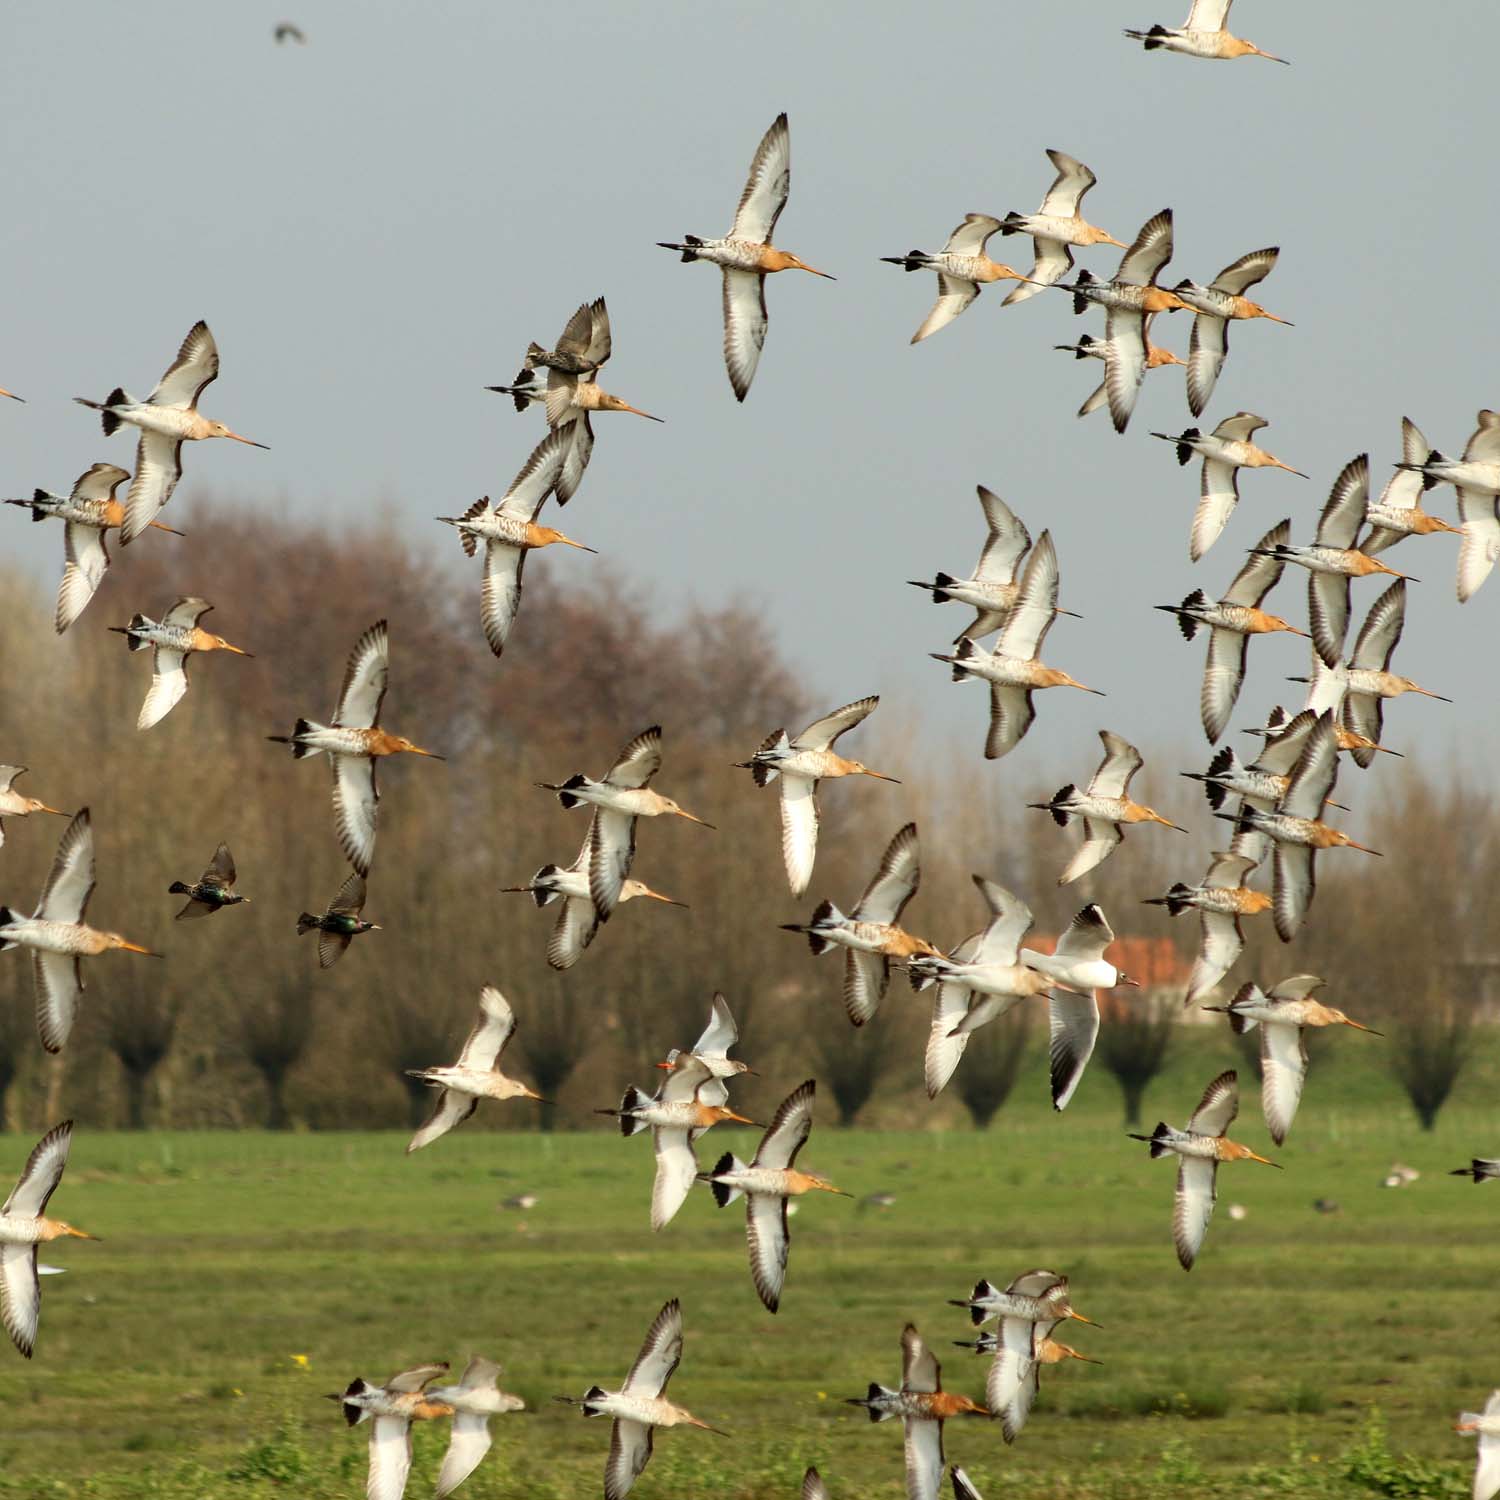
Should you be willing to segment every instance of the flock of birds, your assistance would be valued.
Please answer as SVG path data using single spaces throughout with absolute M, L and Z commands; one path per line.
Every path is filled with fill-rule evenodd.
M 1266 531 L 1218 599 L 1199 588 L 1168 606 L 1189 642 L 1208 632 L 1201 721 L 1211 746 L 1222 740 L 1243 681 L 1250 636 L 1284 631 L 1311 639 L 1308 700 L 1294 715 L 1275 710 L 1248 765 L 1224 745 L 1194 778 L 1233 834 L 1196 884 L 1178 883 L 1150 903 L 1199 914 L 1201 938 L 1185 1004 L 1210 996 L 1242 954 L 1244 919 L 1271 910 L 1278 937 L 1292 942 L 1309 914 L 1318 850 L 1367 848 L 1326 822 L 1342 753 L 1366 769 L 1380 750 L 1384 700 L 1429 690 L 1391 672 L 1410 581 L 1377 557 L 1408 535 L 1459 534 L 1458 599 L 1469 600 L 1500 557 L 1500 414 L 1483 410 L 1461 460 L 1443 456 L 1406 420 L 1395 475 L 1373 503 L 1366 454 L 1338 474 L 1311 542 L 1293 545 L 1289 519 Z M 1173 252 L 1172 210 L 1154 213 L 1128 245 L 1082 219 L 1080 203 L 1097 179 L 1077 158 L 1049 150 L 1057 175 L 1035 214 L 967 214 L 941 250 L 886 258 L 907 271 L 934 271 L 939 295 L 912 342 L 946 328 L 995 280 L 1015 281 L 1004 306 L 1059 288 L 1078 313 L 1103 306 L 1104 333 L 1057 347 L 1104 363 L 1104 377 L 1079 414 L 1106 407 L 1124 434 L 1147 370 L 1184 364 L 1190 414 L 1203 413 L 1227 357 L 1230 322 L 1280 318 L 1244 295 L 1275 268 L 1277 248 L 1243 254 L 1207 283 L 1157 284 Z M 916 990 L 935 989 L 924 1076 L 932 1098 L 951 1080 L 975 1031 L 1033 996 L 1048 1000 L 1052 1103 L 1062 1111 L 1078 1087 L 1099 1035 L 1099 992 L 1139 984 L 1104 957 L 1115 935 L 1098 904 L 1085 904 L 1051 953 L 1022 946 L 1034 922 L 1025 901 L 979 874 L 984 924 L 949 950 L 900 926 L 921 879 L 917 828 L 897 831 L 848 914 L 826 899 L 799 925 L 814 955 L 843 950 L 843 1003 L 855 1027 L 873 1020 L 899 964 Z M 629 1088 L 612 1115 L 626 1137 L 651 1130 L 656 1166 L 649 1223 L 661 1231 L 700 1183 L 722 1208 L 744 1197 L 751 1280 L 764 1309 L 776 1313 L 785 1288 L 794 1200 L 812 1191 L 849 1195 L 794 1163 L 811 1132 L 816 1083 L 807 1079 L 782 1101 L 749 1162 L 728 1151 L 702 1172 L 695 1143 L 718 1122 L 756 1123 L 728 1107 L 737 1027 L 719 994 L 694 1046 L 668 1052 L 655 1093 Z M 550 351 L 532 342 L 513 384 L 493 387 L 523 412 L 540 407 L 548 429 L 498 504 L 486 497 L 449 523 L 471 558 L 483 547 L 480 625 L 498 658 L 519 610 L 527 553 L 554 544 L 593 550 L 537 519 L 549 497 L 564 505 L 579 489 L 593 450 L 592 415 L 617 410 L 660 421 L 597 384 L 613 345 L 603 298 L 579 306 Z M 108 531 L 125 547 L 155 529 L 181 475 L 183 443 L 217 437 L 263 447 L 198 411 L 198 400 L 220 371 L 213 334 L 199 321 L 148 398 L 77 399 L 100 413 L 104 435 L 137 430 L 135 472 L 97 462 L 69 490 L 8 502 L 64 524 L 65 565 L 54 620 L 59 633 L 78 621 L 109 568 Z M 914 1325 L 902 1331 L 902 1382 L 852 1399 L 875 1421 L 902 1418 L 909 1500 L 936 1500 L 944 1467 L 943 1422 L 962 1415 L 997 1417 L 1007 1443 L 1025 1426 L 1043 1365 L 1087 1357 L 1051 1336 L 1074 1311 L 1066 1277 L 1037 1268 L 999 1288 L 984 1278 L 956 1305 L 997 1328 L 961 1345 L 991 1358 L 984 1405 L 942 1388 L 940 1366 Z M 1036 692 L 1061 685 L 1095 692 L 1038 656 L 1060 608 L 1058 556 L 1049 531 L 1036 539 L 998 494 L 978 488 L 987 534 L 972 577 L 939 573 L 915 586 L 976 612 L 939 661 L 991 686 L 986 758 L 1004 757 L 1034 725 Z M 356 640 L 329 723 L 300 718 L 284 737 L 294 759 L 328 756 L 337 840 L 352 870 L 323 914 L 301 913 L 297 932 L 318 931 L 318 962 L 326 969 L 375 924 L 362 919 L 377 837 L 379 759 L 405 753 L 443 758 L 380 725 L 389 674 L 389 630 L 381 619 Z M 575 964 L 621 903 L 640 897 L 681 905 L 631 877 L 639 819 L 672 816 L 713 827 L 650 786 L 662 764 L 662 731 L 654 725 L 629 739 L 605 774 L 545 783 L 564 809 L 589 808 L 587 833 L 571 865 L 545 864 L 521 887 L 540 907 L 560 903 L 546 958 L 559 970 Z M 413 1420 L 453 1419 L 436 1493 L 444 1497 L 475 1469 L 490 1445 L 489 1418 L 523 1406 L 498 1387 L 499 1366 L 475 1357 L 457 1385 L 436 1385 L 449 1366 L 429 1363 L 333 1395 L 351 1426 L 369 1421 L 369 1500 L 400 1500 L 409 1474 Z M 790 130 L 783 113 L 760 140 L 728 235 L 661 243 L 683 259 L 721 268 L 725 370 L 738 401 L 748 396 L 767 333 L 766 276 L 792 268 L 827 276 L 771 242 L 789 193 Z M 72 815 L 33 915 L 0 906 L 0 948 L 31 952 L 42 1046 L 61 1051 L 79 1014 L 84 956 L 152 950 L 84 922 L 96 875 L 88 808 Z M 824 715 L 793 737 L 777 728 L 742 765 L 760 788 L 778 782 L 782 852 L 790 892 L 801 897 L 815 871 L 819 783 L 848 775 L 893 780 L 832 748 L 877 708 L 871 695 Z M 683 1425 L 717 1431 L 663 1394 L 683 1354 L 683 1313 L 675 1298 L 659 1311 L 623 1384 L 559 1399 L 613 1419 L 604 1500 L 622 1500 L 646 1466 L 656 1428 Z M 1290 1131 L 1307 1074 L 1306 1027 L 1365 1026 L 1313 997 L 1325 981 L 1299 973 L 1268 987 L 1246 982 L 1220 1010 L 1237 1034 L 1260 1027 L 1263 1119 L 1278 1146 Z M 32 1356 L 40 1312 L 39 1244 L 89 1234 L 45 1213 L 68 1159 L 71 1121 L 44 1135 L 0 1213 L 0 1315 L 18 1351 Z M 1239 1108 L 1237 1075 L 1215 1077 L 1181 1130 L 1163 1122 L 1137 1140 L 1178 1163 L 1172 1233 L 1179 1264 L 1190 1270 L 1205 1241 L 1221 1162 L 1277 1163 L 1225 1135 Z M 1113 854 L 1130 826 L 1180 827 L 1128 795 L 1142 755 L 1109 729 L 1092 777 L 1032 806 L 1084 833 L 1058 884 L 1077 882 Z M 453 1064 L 417 1070 L 436 1102 L 406 1150 L 425 1148 L 472 1115 L 481 1100 L 541 1097 L 499 1067 L 517 1019 L 499 989 L 483 988 L 477 1022 Z M 1203 460 L 1188 555 L 1199 562 L 1231 523 L 1241 468 L 1299 472 L 1252 441 L 1266 420 L 1240 411 L 1206 432 L 1159 433 L 1183 464 Z M 132 651 L 153 649 L 152 679 L 137 725 L 149 730 L 183 700 L 190 654 L 247 651 L 200 628 L 210 602 L 189 595 L 116 629 Z M 1196 0 L 1185 26 L 1126 32 L 1146 47 L 1202 58 L 1274 57 L 1225 29 L 1231 0 Z M 185 920 L 245 902 L 230 849 L 221 844 L 199 881 L 172 883 Z M 1500 1492 L 1500 1391 L 1457 1426 L 1480 1437 L 1475 1500 Z M 1261 608 L 1290 563 L 1308 571 L 1307 630 Z M 0 818 L 64 812 L 13 790 L 24 767 L 0 766 Z M 1152 342 L 1153 321 L 1180 309 L 1194 313 L 1187 360 Z M 1350 652 L 1351 582 L 1374 574 L 1395 579 L 1364 616 Z M 1126 251 L 1110 280 L 1074 268 L 1074 252 L 1103 244 Z M 988 258 L 994 234 L 1031 239 L 1032 263 L 1024 273 Z M 1457 527 L 1423 509 L 1422 495 L 1439 483 L 1457 488 Z M 1476 1158 L 1456 1175 L 1500 1179 L 1500 1160 Z M 956 1500 L 978 1500 L 971 1481 L 953 1468 Z M 808 1470 L 803 1500 L 827 1497 L 820 1475 Z M 1270 891 L 1247 883 L 1269 861 Z M 276 39 L 305 40 L 288 22 Z

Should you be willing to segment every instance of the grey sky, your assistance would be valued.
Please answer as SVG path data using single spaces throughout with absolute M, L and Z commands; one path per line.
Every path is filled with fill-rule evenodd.
M 1141 52 L 1120 26 L 1181 22 L 1182 0 L 1002 7 L 806 6 L 757 14 L 720 5 L 295 4 L 286 9 L 177 3 L 13 7 L 0 60 L 8 210 L 0 222 L 0 381 L 29 400 L 0 404 L 0 489 L 62 488 L 94 460 L 132 461 L 128 436 L 105 440 L 71 395 L 148 390 L 194 319 L 208 318 L 224 362 L 204 409 L 273 449 L 193 444 L 178 500 L 206 490 L 355 523 L 371 502 L 391 501 L 419 547 L 457 546 L 430 520 L 506 484 L 543 428 L 481 387 L 511 377 L 529 338 L 551 340 L 580 299 L 607 294 L 616 343 L 605 386 L 668 421 L 601 416 L 595 460 L 566 525 L 671 605 L 743 595 L 763 600 L 788 651 L 835 704 L 874 690 L 979 757 L 987 695 L 928 659 L 963 623 L 901 580 L 970 567 L 981 539 L 974 483 L 986 482 L 1059 545 L 1064 603 L 1088 617 L 1057 625 L 1045 656 L 1111 697 L 1047 693 L 1031 737 L 996 773 L 1030 780 L 1091 765 L 1097 726 L 1207 756 L 1196 708 L 1203 649 L 1148 606 L 1226 585 L 1248 545 L 1285 514 L 1303 541 L 1342 462 L 1369 448 L 1377 486 L 1389 475 L 1404 413 L 1444 450 L 1459 450 L 1481 405 L 1496 404 L 1490 269 L 1500 230 L 1493 166 L 1493 75 L 1500 11 L 1485 0 L 1426 6 L 1417 38 L 1402 6 L 1240 0 L 1233 28 L 1295 64 L 1210 63 Z M 1146 433 L 1190 425 L 1180 370 L 1150 376 L 1127 437 L 1072 414 L 1101 371 L 1051 351 L 1096 325 L 1054 292 L 1002 312 L 997 288 L 944 333 L 908 348 L 936 283 L 877 263 L 912 246 L 936 248 L 965 211 L 1034 210 L 1050 179 L 1045 146 L 1075 153 L 1099 174 L 1086 213 L 1125 241 L 1163 205 L 1176 209 L 1176 255 L 1162 279 L 1207 278 L 1247 249 L 1279 243 L 1283 258 L 1256 295 L 1298 326 L 1240 325 L 1204 427 L 1243 407 L 1270 418 L 1265 445 L 1314 478 L 1248 473 L 1231 527 L 1200 565 L 1185 553 L 1198 476 Z M 1500 578 L 1459 609 L 1452 537 L 1404 542 L 1388 561 L 1417 575 L 1398 667 L 1459 703 L 1401 702 L 1386 717 L 1390 744 L 1437 749 L 1500 729 L 1492 671 Z M 750 399 L 735 403 L 721 365 L 718 272 L 680 264 L 653 240 L 726 231 L 756 140 L 781 108 L 791 117 L 794 185 L 777 240 L 839 281 L 786 273 L 767 283 L 772 326 Z M 1307 664 L 1300 641 L 1256 642 L 1236 726 L 1301 692 L 1279 679 Z M 56 582 L 61 535 L 0 515 L 0 547 Z M 1303 619 L 1304 575 L 1292 568 L 1270 606 Z M 270 30 L 285 15 L 306 29 L 308 46 L 275 46 Z M 1179 314 L 1156 337 L 1185 354 L 1188 324 Z M 556 565 L 584 586 L 592 560 L 571 554 Z M 1107 275 L 1119 254 L 1102 246 L 1079 262 Z M 1356 622 L 1380 586 L 1356 583 Z M 1431 502 L 1452 519 L 1451 489 Z

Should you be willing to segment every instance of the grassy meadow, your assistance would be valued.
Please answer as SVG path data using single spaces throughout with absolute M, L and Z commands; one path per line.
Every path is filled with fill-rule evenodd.
M 1039 1049 L 990 1131 L 837 1131 L 826 1109 L 802 1161 L 855 1194 L 894 1193 L 887 1210 L 818 1195 L 795 1216 L 787 1291 L 778 1317 L 760 1309 L 746 1271 L 742 1206 L 717 1211 L 705 1189 L 659 1237 L 646 1226 L 651 1160 L 648 1138 L 463 1129 L 409 1160 L 397 1133 L 80 1133 L 53 1210 L 105 1239 L 53 1247 L 36 1360 L 0 1357 L 0 1495 L 29 1497 L 350 1496 L 363 1494 L 366 1434 L 349 1432 L 323 1393 L 424 1360 L 495 1356 L 531 1410 L 494 1421 L 495 1448 L 461 1493 L 472 1498 L 597 1495 L 609 1430 L 550 1399 L 622 1378 L 658 1305 L 673 1294 L 684 1302 L 687 1349 L 670 1394 L 731 1436 L 684 1430 L 662 1434 L 639 1496 L 792 1497 L 805 1464 L 817 1463 L 837 1500 L 902 1494 L 899 1424 L 873 1425 L 841 1399 L 899 1376 L 898 1332 L 911 1318 L 940 1352 L 946 1385 L 981 1398 L 986 1364 L 946 1341 L 970 1336 L 965 1313 L 947 1306 L 983 1273 L 1000 1282 L 1034 1264 L 1068 1271 L 1079 1308 L 1104 1326 L 1074 1325 L 1068 1340 L 1105 1363 L 1047 1371 L 1031 1422 L 1012 1448 L 983 1420 L 949 1423 L 947 1450 L 987 1495 L 1121 1497 L 1271 1494 L 1465 1496 L 1474 1450 L 1448 1426 L 1500 1381 L 1496 1272 L 1500 1193 L 1443 1175 L 1474 1152 L 1500 1147 L 1500 1047 L 1489 1030 L 1434 1133 L 1423 1135 L 1385 1069 L 1384 1042 L 1349 1034 L 1320 1050 L 1279 1173 L 1248 1162 L 1222 1168 L 1219 1210 L 1196 1270 L 1183 1274 L 1169 1244 L 1172 1168 L 1122 1136 L 1116 1085 L 1097 1065 L 1064 1117 L 1049 1112 Z M 1147 1096 L 1147 1118 L 1183 1119 L 1212 1072 L 1239 1059 L 1225 1033 L 1187 1033 Z M 410 1495 L 429 1493 L 447 1429 L 418 1428 Z M 1252 1075 L 1235 1136 L 1267 1149 Z M 790 1078 L 740 1091 L 740 1105 L 763 1119 Z M 699 1147 L 703 1161 L 750 1137 L 722 1126 Z M 1399 1192 L 1379 1185 L 1398 1157 L 1423 1175 Z M 501 1209 L 501 1200 L 526 1189 L 541 1197 L 530 1212 Z M 12 1172 L 31 1143 L 11 1135 L 1 1159 Z

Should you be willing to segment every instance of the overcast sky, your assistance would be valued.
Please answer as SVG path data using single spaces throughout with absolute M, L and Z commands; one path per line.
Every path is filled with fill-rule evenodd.
M 12 7 L 0 56 L 8 202 L 0 224 L 0 380 L 30 404 L 0 403 L 0 490 L 62 489 L 92 461 L 132 462 L 131 438 L 108 439 L 70 396 L 149 390 L 195 318 L 211 323 L 224 363 L 204 410 L 272 448 L 191 444 L 178 502 L 198 491 L 350 523 L 383 500 L 408 519 L 413 546 L 458 548 L 431 519 L 505 486 L 543 429 L 482 387 L 511 377 L 530 338 L 551 342 L 579 300 L 607 294 L 616 342 L 604 385 L 667 422 L 602 415 L 594 461 L 565 526 L 648 586 L 664 608 L 745 596 L 764 605 L 787 652 L 833 705 L 878 690 L 944 742 L 983 747 L 987 693 L 929 660 L 966 619 L 902 582 L 973 565 L 982 533 L 973 486 L 985 482 L 1058 543 L 1064 603 L 1087 617 L 1055 628 L 1045 658 L 1111 695 L 1045 694 L 1031 738 L 994 774 L 1067 778 L 1093 763 L 1098 726 L 1207 757 L 1196 710 L 1203 653 L 1149 606 L 1225 587 L 1250 544 L 1283 515 L 1305 541 L 1341 464 L 1368 449 L 1377 486 L 1389 475 L 1405 413 L 1442 449 L 1460 451 L 1481 405 L 1500 405 L 1494 362 L 1494 65 L 1500 16 L 1491 0 L 1425 7 L 1418 38 L 1393 6 L 1351 6 L 1241 0 L 1233 26 L 1294 66 L 1145 55 L 1120 26 L 1180 23 L 1182 0 L 1031 6 L 826 6 L 406 4 L 298 0 L 287 9 L 167 3 Z M 1278 243 L 1282 261 L 1254 295 L 1298 325 L 1240 324 L 1204 427 L 1243 407 L 1269 418 L 1264 444 L 1313 478 L 1246 473 L 1239 513 L 1202 564 L 1186 557 L 1198 475 L 1146 434 L 1190 425 L 1180 371 L 1151 374 L 1128 435 L 1072 414 L 1102 370 L 1051 351 L 1097 325 L 1054 292 L 1001 312 L 1002 286 L 923 346 L 908 347 L 936 284 L 878 262 L 915 245 L 936 249 L 965 211 L 1034 211 L 1052 175 L 1044 147 L 1077 154 L 1099 174 L 1084 212 L 1124 241 L 1164 205 L 1176 210 L 1176 257 L 1161 279 L 1208 278 L 1248 249 Z M 1455 538 L 1407 540 L 1387 560 L 1418 575 L 1397 668 L 1459 702 L 1402 701 L 1387 714 L 1387 742 L 1414 752 L 1494 742 L 1500 578 L 1461 610 L 1454 600 Z M 722 367 L 718 271 L 681 264 L 653 241 L 726 232 L 758 137 L 780 109 L 790 113 L 794 177 L 777 242 L 839 278 L 771 277 L 769 338 L 749 400 L 735 403 Z M 1300 694 L 1281 677 L 1306 670 L 1303 644 L 1285 636 L 1255 643 L 1236 726 Z M 0 516 L 0 547 L 54 586 L 62 536 L 12 510 Z M 1303 620 L 1305 578 L 1291 569 L 1269 606 Z M 584 587 L 594 560 L 572 553 L 551 565 Z M 306 30 L 305 48 L 271 41 L 283 14 Z M 1189 324 L 1178 314 L 1156 336 L 1184 354 Z M 1102 246 L 1080 262 L 1107 276 L 1119 253 Z M 1356 623 L 1380 587 L 1356 583 Z M 995 239 L 994 254 L 1025 256 L 1025 241 Z M 1452 520 L 1452 490 L 1430 502 Z

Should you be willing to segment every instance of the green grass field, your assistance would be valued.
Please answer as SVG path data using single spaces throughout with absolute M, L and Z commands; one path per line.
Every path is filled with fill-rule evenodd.
M 46 1280 L 37 1358 L 0 1357 L 0 1496 L 361 1496 L 365 1432 L 349 1432 L 323 1393 L 424 1360 L 497 1357 L 530 1411 L 495 1421 L 495 1447 L 460 1495 L 555 1497 L 599 1494 L 609 1430 L 550 1399 L 621 1379 L 661 1301 L 682 1298 L 687 1349 L 670 1394 L 731 1435 L 667 1432 L 635 1492 L 641 1496 L 792 1497 L 805 1464 L 819 1465 L 836 1500 L 901 1495 L 900 1431 L 842 1403 L 873 1379 L 896 1383 L 900 1326 L 910 1318 L 941 1352 L 946 1384 L 981 1398 L 985 1364 L 946 1342 L 969 1336 L 965 1314 L 946 1305 L 983 1273 L 1000 1282 L 1034 1264 L 1069 1272 L 1077 1306 L 1104 1326 L 1073 1325 L 1069 1340 L 1106 1363 L 1048 1371 L 1031 1422 L 1011 1449 L 990 1422 L 951 1422 L 946 1447 L 988 1496 L 1467 1495 L 1474 1448 L 1448 1427 L 1500 1381 L 1496 1277 L 1500 1192 L 1443 1175 L 1473 1153 L 1500 1149 L 1493 1040 L 1430 1136 L 1423 1136 L 1383 1068 L 1382 1043 L 1349 1034 L 1319 1055 L 1279 1173 L 1247 1162 L 1222 1169 L 1219 1210 L 1196 1270 L 1179 1270 L 1168 1237 L 1173 1168 L 1122 1136 L 1114 1083 L 1099 1070 L 1063 1118 L 1047 1111 L 1038 1056 L 989 1132 L 837 1132 L 824 1116 L 802 1160 L 853 1193 L 894 1192 L 887 1211 L 818 1195 L 795 1217 L 787 1291 L 778 1317 L 763 1312 L 748 1281 L 741 1205 L 719 1212 L 704 1189 L 660 1237 L 647 1229 L 650 1141 L 597 1133 L 554 1136 L 464 1129 L 408 1160 L 399 1135 L 81 1134 L 52 1210 L 105 1238 L 52 1249 L 69 1274 Z M 1226 1037 L 1191 1036 L 1147 1097 L 1147 1119 L 1182 1120 L 1213 1071 L 1236 1060 Z M 447 1433 L 419 1428 L 410 1495 L 428 1494 Z M 1268 1146 L 1251 1079 L 1235 1135 Z M 1379 1186 L 1395 1157 L 1421 1170 L 1420 1181 L 1398 1192 Z M 751 1136 L 721 1127 L 699 1147 L 704 1162 Z M 499 1210 L 499 1200 L 527 1188 L 542 1196 L 530 1213 Z M 8 1137 L 3 1162 L 17 1168 L 31 1142 Z M 749 1098 L 751 1113 L 773 1106 L 771 1086 Z M 1316 1197 L 1337 1198 L 1340 1213 L 1313 1212 Z

